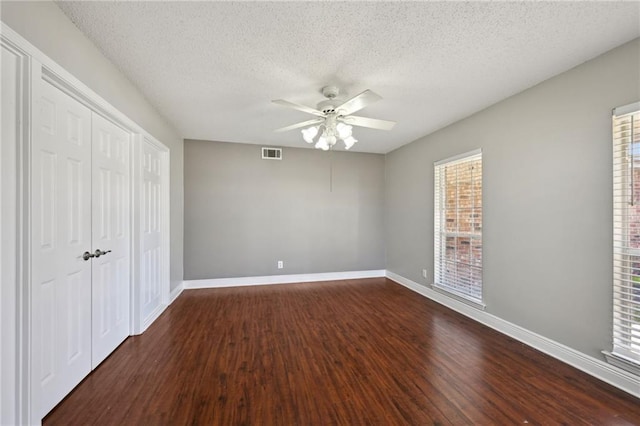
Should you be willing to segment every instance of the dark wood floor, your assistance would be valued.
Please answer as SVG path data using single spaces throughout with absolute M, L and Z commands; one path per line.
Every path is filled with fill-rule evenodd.
M 44 425 L 333 425 L 442 425 L 562 424 L 617 425 L 640 424 L 640 400 L 443 307 L 383 278 L 377 279 L 238 288 L 185 291 L 143 335 L 130 338 L 45 418 Z

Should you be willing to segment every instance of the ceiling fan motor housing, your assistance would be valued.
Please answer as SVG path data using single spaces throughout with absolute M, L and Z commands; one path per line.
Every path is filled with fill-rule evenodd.
M 336 102 L 333 100 L 325 100 L 317 104 L 317 109 L 325 114 L 330 114 L 335 113 L 335 106 Z
M 336 103 L 335 99 L 338 95 L 340 91 L 338 87 L 334 86 L 326 86 L 322 88 L 322 93 L 327 99 L 317 104 L 317 109 L 322 112 L 326 114 L 330 114 L 335 113 L 335 109 Z

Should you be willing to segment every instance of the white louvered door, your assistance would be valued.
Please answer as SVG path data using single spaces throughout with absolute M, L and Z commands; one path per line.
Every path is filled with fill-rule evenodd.
M 97 249 L 108 253 L 92 259 L 92 368 L 94 368 L 108 356 L 129 334 L 130 264 L 130 227 L 129 164 L 130 134 L 94 112 L 92 123 L 93 145 L 92 179 L 93 183 L 92 202 L 92 239 L 93 251 Z
M 46 82 L 41 81 L 34 104 L 34 133 L 32 149 L 31 200 L 32 366 L 32 396 L 36 418 L 42 418 L 129 335 L 130 285 L 130 195 L 129 170 L 130 134 L 92 111 L 73 98 Z M 106 253 L 96 257 L 96 249 Z
M 91 249 L 91 110 L 44 81 L 40 86 L 40 95 L 34 104 L 34 133 L 32 151 L 31 212 L 32 351 L 32 388 L 36 412 L 42 417 L 49 411 L 91 371 L 91 261 L 85 261 L 82 256 L 84 252 Z

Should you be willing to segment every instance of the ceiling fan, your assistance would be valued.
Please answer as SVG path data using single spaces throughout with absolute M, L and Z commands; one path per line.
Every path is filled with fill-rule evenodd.
M 357 126 L 383 130 L 391 130 L 396 122 L 350 115 L 383 98 L 368 89 L 350 99 L 339 104 L 336 99 L 340 90 L 335 86 L 327 86 L 322 89 L 322 93 L 327 99 L 319 103 L 316 109 L 284 100 L 272 100 L 273 103 L 311 114 L 316 116 L 316 118 L 277 129 L 276 132 L 282 132 L 305 127 L 302 131 L 303 139 L 308 143 L 315 143 L 315 147 L 326 151 L 335 145 L 339 138 L 343 141 L 347 150 L 351 148 L 357 141 L 352 134 L 352 126 Z M 315 138 L 320 132 L 320 137 Z

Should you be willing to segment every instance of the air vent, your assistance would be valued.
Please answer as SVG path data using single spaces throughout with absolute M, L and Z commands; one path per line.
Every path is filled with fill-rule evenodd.
M 282 160 L 282 148 L 274 148 L 262 147 L 262 159 Z

